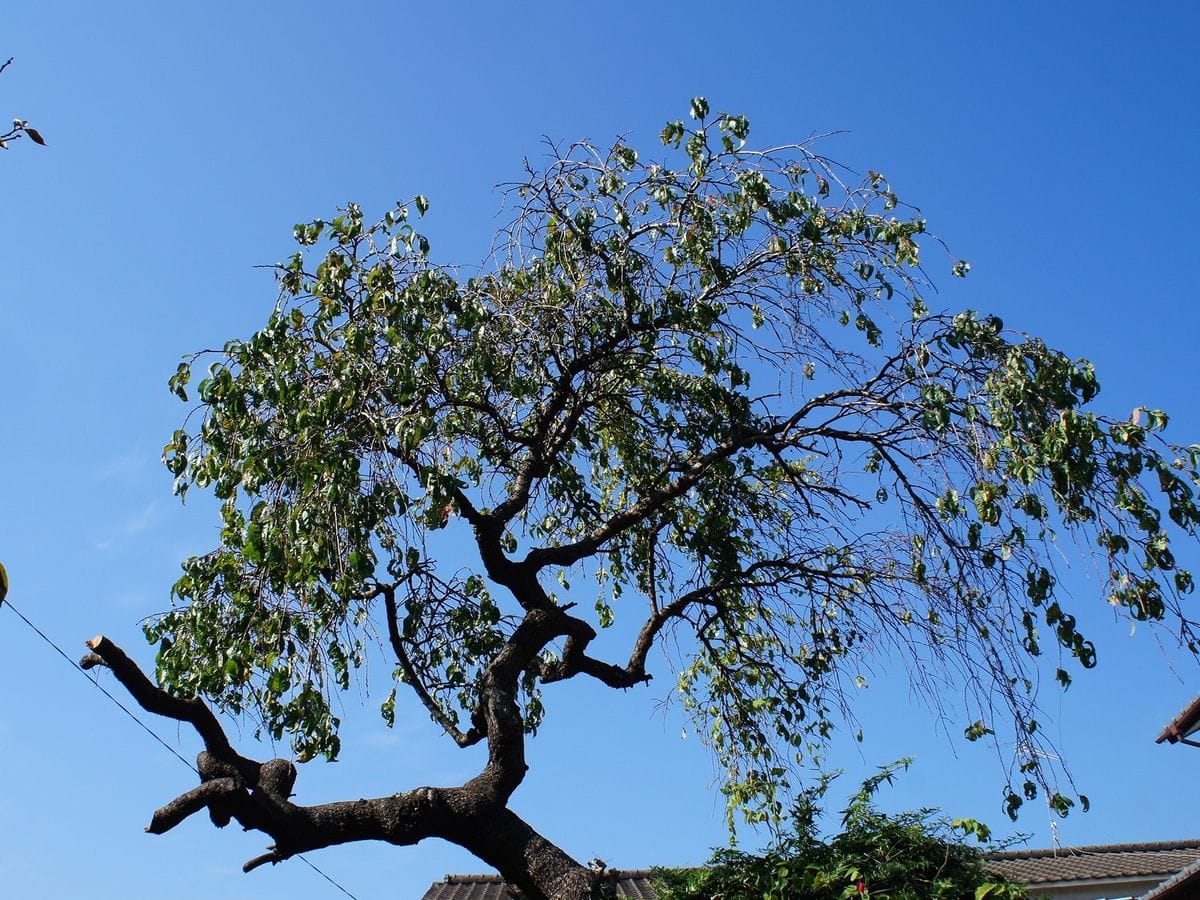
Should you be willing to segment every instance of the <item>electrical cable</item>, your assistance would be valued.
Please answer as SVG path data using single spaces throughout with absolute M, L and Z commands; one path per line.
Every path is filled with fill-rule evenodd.
M 0 607 L 7 606 L 30 628 L 74 669 L 118 707 L 141 728 L 194 773 L 199 774 L 197 768 L 153 730 L 96 679 L 91 676 L 57 644 L 6 598 L 0 599 Z M 356 896 L 301 854 L 294 854 L 297 858 L 336 888 L 343 894 L 356 900 Z
M 65 660 L 75 670 L 98 689 L 148 734 L 169 752 L 195 773 L 199 774 L 194 764 L 190 762 L 140 719 L 126 706 L 95 679 L 89 676 L 85 670 L 39 628 L 22 613 L 9 601 L 4 601 L 7 606 Z

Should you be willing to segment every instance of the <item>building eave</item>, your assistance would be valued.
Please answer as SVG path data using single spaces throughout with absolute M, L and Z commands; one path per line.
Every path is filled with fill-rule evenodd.
M 1169 743 L 1185 742 L 1188 737 L 1200 729 L 1200 696 L 1196 696 L 1174 719 L 1165 726 L 1156 739 L 1156 743 L 1170 742 Z

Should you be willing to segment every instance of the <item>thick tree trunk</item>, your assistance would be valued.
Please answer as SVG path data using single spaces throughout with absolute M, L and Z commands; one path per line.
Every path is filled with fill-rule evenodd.
M 598 876 L 538 832 L 505 805 L 490 803 L 485 795 L 468 785 L 455 788 L 424 788 L 391 797 L 299 807 L 290 803 L 282 804 L 280 820 L 296 827 L 296 831 L 276 830 L 277 850 L 283 857 L 356 840 L 383 840 L 393 844 L 410 845 L 435 836 L 463 847 L 499 872 L 509 883 L 519 888 L 527 900 L 590 900 L 598 895 Z
M 456 835 L 452 839 L 493 867 L 511 884 L 517 887 L 531 900 L 588 900 L 599 895 L 597 874 L 580 864 L 558 847 L 538 833 L 514 812 L 505 808 L 494 813 L 481 816 L 478 824 L 471 822 L 462 835 Z
M 434 836 L 459 845 L 499 872 L 504 879 L 521 890 L 525 900 L 590 900 L 598 895 L 598 876 L 534 829 L 517 814 L 502 804 L 492 804 L 469 785 L 456 788 L 422 788 L 393 797 L 337 802 L 310 807 L 280 804 L 278 822 L 286 822 L 296 830 L 274 829 L 277 855 L 284 857 L 333 845 L 363 840 L 380 840 L 408 846 Z M 241 815 L 242 824 L 253 821 L 249 816 Z

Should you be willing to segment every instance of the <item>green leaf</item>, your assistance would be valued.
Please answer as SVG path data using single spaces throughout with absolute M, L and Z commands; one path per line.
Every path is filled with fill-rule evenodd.
M 660 134 L 660 139 L 663 145 L 678 148 L 682 140 L 685 133 L 685 128 L 683 122 L 679 121 L 668 122 Z
M 988 728 L 982 720 L 977 720 L 966 728 L 964 734 L 967 740 L 973 742 L 978 740 L 986 735 L 993 735 L 995 732 L 990 728 Z

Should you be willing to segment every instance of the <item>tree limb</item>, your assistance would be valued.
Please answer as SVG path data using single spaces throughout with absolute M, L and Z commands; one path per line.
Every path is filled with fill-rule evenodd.
M 244 792 L 243 786 L 235 778 L 218 778 L 204 783 L 181 795 L 156 811 L 146 832 L 154 834 L 164 834 L 193 814 L 216 803 L 233 799 Z
M 152 683 L 122 650 L 102 635 L 87 642 L 92 651 L 80 663 L 85 669 L 105 664 L 146 711 L 194 725 L 209 747 L 196 761 L 203 782 L 156 810 L 146 832 L 164 834 L 205 807 L 217 822 L 236 820 L 247 829 L 261 831 L 274 840 L 268 851 L 244 863 L 244 872 L 287 860 L 294 855 L 349 842 L 378 840 L 397 845 L 412 845 L 434 836 L 460 845 L 499 870 L 535 900 L 550 900 L 538 885 L 573 879 L 586 870 L 504 807 L 508 794 L 496 794 L 497 769 L 516 764 L 520 772 L 508 780 L 518 784 L 525 771 L 521 743 L 492 751 L 485 771 L 462 787 L 423 787 L 382 797 L 300 806 L 287 799 L 295 777 L 294 765 L 282 759 L 259 764 L 234 753 L 214 715 L 202 701 L 176 698 Z M 491 676 L 504 683 L 532 644 L 554 629 L 541 612 Z M 506 734 L 520 736 L 520 721 L 513 702 L 509 707 L 499 698 Z M 244 768 L 254 776 L 245 778 L 240 773 Z
M 474 725 L 466 732 L 461 731 L 444 710 L 428 692 L 408 654 L 398 627 L 398 612 L 393 587 L 381 586 L 384 599 L 389 641 L 405 676 L 405 682 L 411 687 L 436 723 L 462 748 L 471 746 L 479 742 L 486 734 L 486 728 L 481 728 Z
M 285 860 L 287 857 L 282 856 L 273 848 L 267 852 L 249 860 L 242 867 L 244 873 L 248 873 L 261 866 L 269 863 L 274 865 Z
M 142 708 L 151 713 L 191 724 L 202 739 L 207 750 L 219 759 L 232 765 L 247 782 L 254 783 L 258 780 L 261 764 L 240 755 L 233 748 L 220 724 L 208 706 L 198 699 L 184 699 L 173 695 L 155 685 L 123 650 L 102 635 L 97 635 L 85 643 L 91 651 L 80 660 L 80 667 L 86 670 L 98 665 L 106 666 Z

